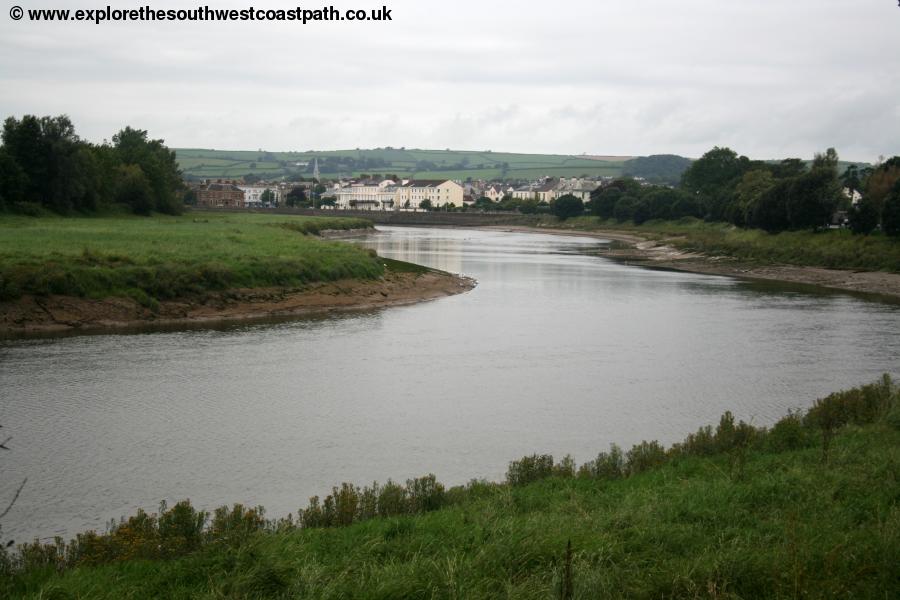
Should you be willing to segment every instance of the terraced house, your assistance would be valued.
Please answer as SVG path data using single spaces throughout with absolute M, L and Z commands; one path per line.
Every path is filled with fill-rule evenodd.
M 232 183 L 219 182 L 205 184 L 196 190 L 197 205 L 203 207 L 234 208 L 244 208 L 244 191 Z
M 432 207 L 441 207 L 450 205 L 458 207 L 463 206 L 464 191 L 462 185 L 450 180 L 409 180 L 397 187 L 395 198 L 395 205 L 401 209 L 418 209 L 425 200 L 429 201 Z

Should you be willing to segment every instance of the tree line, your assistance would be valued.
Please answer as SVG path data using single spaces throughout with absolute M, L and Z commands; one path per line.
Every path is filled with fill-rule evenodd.
M 137 214 L 163 213 L 177 214 L 182 211 L 184 187 L 174 152 L 166 147 L 163 141 L 150 139 L 147 131 L 126 127 L 114 135 L 111 143 L 93 144 L 79 138 L 69 117 L 64 115 L 55 117 L 26 115 L 19 119 L 11 116 L 4 121 L 0 149 L 0 210 L 36 214 L 43 208 L 61 214 L 96 212 L 119 205 Z
M 865 235 L 880 227 L 888 235 L 900 235 L 900 156 L 866 168 L 850 165 L 839 175 L 837 154 L 833 148 L 816 155 L 811 164 L 795 157 L 775 162 L 749 160 L 728 148 L 715 147 L 693 163 L 683 174 L 678 187 L 644 185 L 626 176 L 596 190 L 591 196 L 590 211 L 603 219 L 631 220 L 638 224 L 653 219 L 667 220 L 692 217 L 713 221 L 729 222 L 738 226 L 758 228 L 771 232 L 825 228 L 832 224 L 835 215 L 845 210 L 851 230 Z

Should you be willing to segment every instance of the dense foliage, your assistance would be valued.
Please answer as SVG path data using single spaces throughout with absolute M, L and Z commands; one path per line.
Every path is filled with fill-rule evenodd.
M 111 144 L 96 145 L 79 139 L 68 116 L 48 117 L 25 116 L 20 119 L 11 116 L 4 121 L 0 151 L 0 210 L 39 215 L 42 208 L 59 214 L 90 213 L 119 204 L 138 214 L 156 212 L 175 214 L 181 212 L 183 185 L 174 154 L 161 141 L 149 139 L 147 131 L 127 127 L 114 135 Z
M 881 381 L 820 399 L 805 414 L 793 411 L 769 428 L 754 427 L 726 412 L 715 426 L 702 427 L 671 448 L 647 440 L 625 451 L 614 445 L 580 467 L 571 459 L 535 454 L 510 463 L 505 484 L 479 481 L 446 489 L 431 475 L 398 483 L 360 487 L 344 482 L 323 499 L 313 497 L 297 518 L 266 520 L 262 509 L 234 505 L 206 513 L 184 501 L 153 514 L 140 513 L 113 525 L 106 534 L 88 532 L 66 542 L 24 544 L 0 559 L 0 594 L 13 598 L 299 597 L 430 598 L 696 598 L 895 597 L 900 591 L 895 562 L 900 550 L 897 469 L 900 462 L 900 394 L 887 375 Z
M 851 228 L 855 233 L 868 234 L 882 226 L 886 234 L 895 235 L 891 226 L 893 189 L 900 178 L 900 157 L 895 157 L 872 168 L 861 169 L 852 163 L 839 175 L 837 153 L 832 149 L 817 155 L 809 166 L 802 160 L 793 158 L 776 162 L 754 161 L 727 148 L 715 147 L 685 169 L 678 187 L 647 185 L 627 177 L 618 179 L 597 189 L 592 195 L 590 208 L 593 215 L 606 219 L 614 218 L 639 224 L 649 220 L 674 220 L 691 217 L 773 232 L 824 229 L 841 220 L 840 211 L 845 211 Z M 852 195 L 862 195 L 855 203 L 850 200 Z

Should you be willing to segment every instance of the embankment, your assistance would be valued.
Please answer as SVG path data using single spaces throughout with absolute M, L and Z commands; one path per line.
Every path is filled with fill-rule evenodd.
M 24 336 L 35 334 L 78 332 L 93 332 L 175 326 L 186 326 L 295 317 L 338 312 L 356 311 L 411 304 L 468 291 L 475 286 L 475 280 L 437 271 L 417 272 L 396 272 L 388 270 L 380 280 L 353 279 L 314 283 L 298 288 L 242 288 L 159 302 L 153 311 L 127 296 L 96 299 L 57 295 L 41 296 L 27 295 L 15 301 L 0 302 L 0 336 Z

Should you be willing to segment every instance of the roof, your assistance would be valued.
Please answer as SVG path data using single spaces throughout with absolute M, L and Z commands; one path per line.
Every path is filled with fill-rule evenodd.
M 411 180 L 401 186 L 402 187 L 436 187 L 445 183 L 452 180 L 446 179 L 439 180 Z
M 200 191 L 235 191 L 243 194 L 243 191 L 236 186 L 232 184 L 212 183 L 202 187 Z

